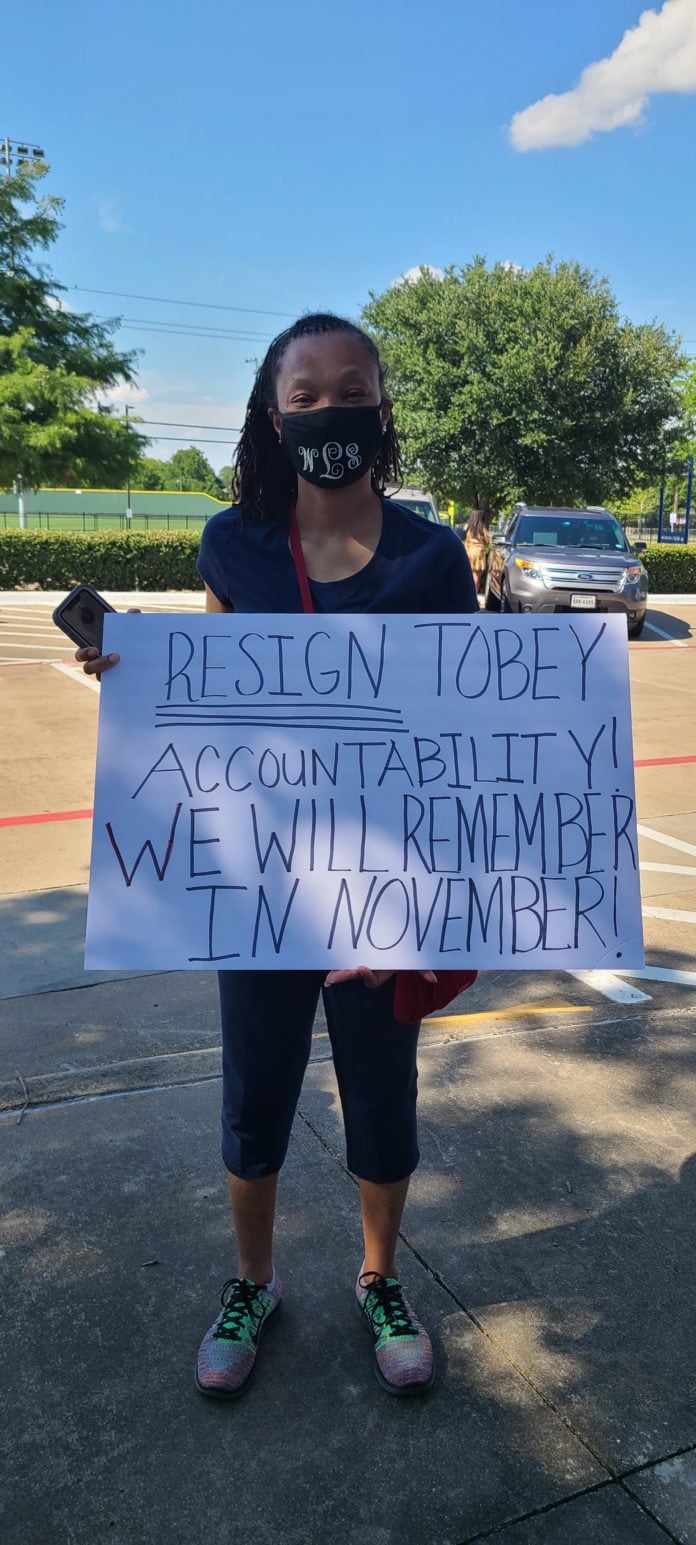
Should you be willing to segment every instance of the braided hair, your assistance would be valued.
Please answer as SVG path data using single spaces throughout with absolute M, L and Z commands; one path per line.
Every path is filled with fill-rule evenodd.
M 343 332 L 351 334 L 362 342 L 378 369 L 380 389 L 384 389 L 385 373 L 376 345 L 370 336 L 355 324 L 332 313 L 314 313 L 302 317 L 273 340 L 256 375 L 235 457 L 233 493 L 245 516 L 267 524 L 286 516 L 297 497 L 297 475 L 279 442 L 267 410 L 277 406 L 276 382 L 280 366 L 288 347 L 297 338 Z M 401 457 L 394 427 L 390 416 L 379 453 L 372 467 L 372 487 L 382 495 L 389 483 L 402 483 Z

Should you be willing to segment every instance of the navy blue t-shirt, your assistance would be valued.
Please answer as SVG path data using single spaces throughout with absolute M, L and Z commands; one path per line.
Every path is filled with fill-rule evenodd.
M 347 578 L 328 582 L 309 581 L 316 613 L 465 613 L 478 611 L 478 604 L 467 557 L 462 543 L 450 528 L 432 523 L 395 501 L 384 498 L 383 502 L 383 528 L 375 554 L 359 572 Z M 262 524 L 249 518 L 242 520 L 240 509 L 234 506 L 211 517 L 204 526 L 197 562 L 199 574 L 221 603 L 239 613 L 290 613 L 303 611 L 293 558 L 289 548 L 287 523 Z

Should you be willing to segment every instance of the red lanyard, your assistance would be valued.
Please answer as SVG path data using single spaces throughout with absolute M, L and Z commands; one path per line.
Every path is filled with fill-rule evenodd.
M 314 613 L 315 609 L 309 585 L 294 505 L 290 510 L 289 523 L 289 539 L 302 602 L 302 608 L 305 613 Z

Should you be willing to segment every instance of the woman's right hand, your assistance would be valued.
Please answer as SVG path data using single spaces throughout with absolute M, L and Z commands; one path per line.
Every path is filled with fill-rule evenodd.
M 99 650 L 96 646 L 80 647 L 75 654 L 75 660 L 83 665 L 84 673 L 89 676 L 96 675 L 98 680 L 102 673 L 112 668 L 120 662 L 120 655 L 113 653 L 105 656 L 100 654 Z
M 75 654 L 75 660 L 83 665 L 84 674 L 89 675 L 95 675 L 99 680 L 102 673 L 112 668 L 120 662 L 120 656 L 117 652 L 102 656 L 96 646 L 86 646 L 78 649 Z M 128 608 L 128 614 L 141 614 L 141 608 Z

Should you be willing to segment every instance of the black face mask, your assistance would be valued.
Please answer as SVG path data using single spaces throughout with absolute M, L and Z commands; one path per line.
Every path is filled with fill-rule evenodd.
M 383 432 L 379 406 L 362 407 L 334 407 L 310 411 L 281 414 L 281 441 L 292 464 L 299 476 L 316 486 L 326 488 L 344 488 L 362 478 L 373 465 L 381 447 Z

